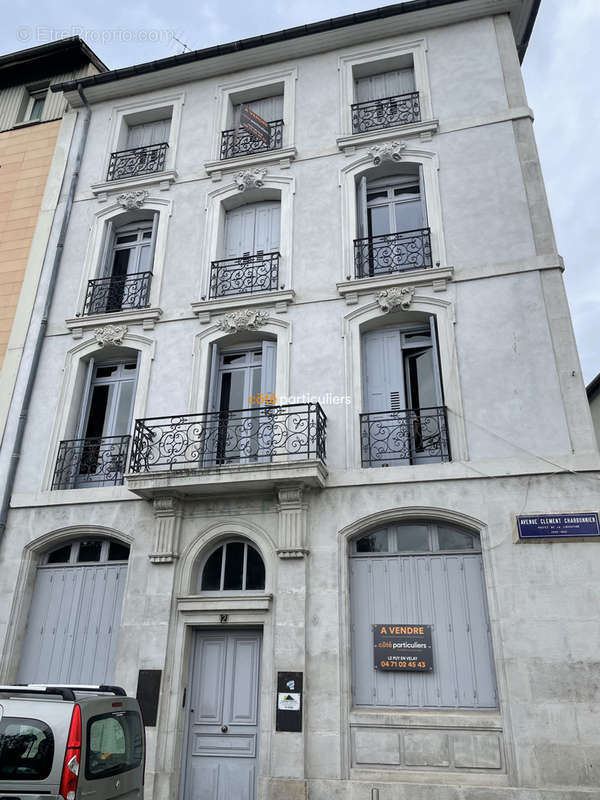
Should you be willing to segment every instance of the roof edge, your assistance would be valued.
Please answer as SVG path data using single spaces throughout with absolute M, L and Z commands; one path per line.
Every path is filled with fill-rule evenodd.
M 62 91 L 67 92 L 76 90 L 78 86 L 85 88 L 151 73 L 178 66 L 256 48 L 263 46 L 339 29 L 367 22 L 464 2 L 466 0 L 412 0 L 412 2 L 403 2 L 312 23 L 210 47 L 114 70 L 79 80 L 60 83 L 51 87 L 54 92 Z M 521 62 L 524 55 L 541 0 L 533 0 L 533 5 L 523 28 L 524 33 L 517 47 Z
M 66 50 L 79 49 L 86 60 L 93 64 L 103 74 L 112 72 L 80 36 L 70 36 L 30 48 L 6 54 L 0 56 L 0 69 L 12 66 L 16 66 L 20 63 L 31 62 L 53 55 L 59 56 Z

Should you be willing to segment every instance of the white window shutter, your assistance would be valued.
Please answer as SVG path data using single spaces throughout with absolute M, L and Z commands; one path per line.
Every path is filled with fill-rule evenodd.
M 220 388 L 219 383 L 220 376 L 219 369 L 219 349 L 217 343 L 212 343 L 211 348 L 211 362 L 209 378 L 209 390 L 208 395 L 207 410 L 209 413 L 218 411 L 219 393 Z
M 111 220 L 106 223 L 104 230 L 104 238 L 102 243 L 102 247 L 100 261 L 100 268 L 97 275 L 104 276 L 110 276 L 112 272 L 114 232 L 114 222 Z
M 367 332 L 363 339 L 363 377 L 365 412 L 369 413 L 405 409 L 406 405 L 400 337 L 398 329 L 379 330 Z
M 444 405 L 443 386 L 441 378 L 441 373 L 440 358 L 437 332 L 436 317 L 433 315 L 429 315 L 429 320 L 432 348 L 432 355 L 434 379 L 436 390 L 438 407 Z
M 159 219 L 159 212 L 154 212 L 153 217 L 152 234 L 149 259 L 148 263 L 149 271 L 153 271 L 156 246 L 157 234 Z
M 419 181 L 420 197 L 422 217 L 422 227 L 427 227 L 428 225 L 427 209 L 426 202 L 424 180 L 423 165 L 419 163 Z

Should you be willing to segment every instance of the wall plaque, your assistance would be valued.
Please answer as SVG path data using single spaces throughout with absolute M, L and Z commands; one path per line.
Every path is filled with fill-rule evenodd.
M 520 541 L 533 539 L 542 540 L 578 539 L 600 539 L 599 513 L 591 512 L 581 512 L 568 514 L 539 514 L 516 517 L 518 538 Z
M 431 625 L 417 624 L 383 624 L 373 624 L 374 656 L 374 668 L 381 671 L 424 672 L 431 672 L 433 668 L 433 660 L 431 630 Z

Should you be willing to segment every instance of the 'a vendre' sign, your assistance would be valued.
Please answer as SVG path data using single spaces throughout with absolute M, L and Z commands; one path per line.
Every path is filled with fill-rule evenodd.
M 568 514 L 543 514 L 520 516 L 516 517 L 518 537 L 520 541 L 529 540 L 594 539 L 600 539 L 600 528 L 598 512 L 580 512 Z

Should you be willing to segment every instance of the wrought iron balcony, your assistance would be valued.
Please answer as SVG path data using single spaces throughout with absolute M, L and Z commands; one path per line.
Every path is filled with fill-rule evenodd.
M 352 128 L 354 134 L 367 132 L 373 130 L 419 122 L 421 118 L 420 102 L 418 91 L 382 99 L 353 104 L 351 108 L 352 112 Z
M 160 172 L 165 169 L 166 158 L 168 143 L 160 143 L 116 152 L 111 154 L 107 176 L 107 181 L 119 180 L 136 176 Z
M 252 409 L 151 418 L 137 420 L 132 443 L 132 453 L 129 470 L 133 473 L 149 472 L 153 470 L 173 470 L 188 466 L 204 468 L 234 464 L 247 464 L 265 462 L 279 463 L 303 459 L 317 459 L 325 463 L 326 447 L 326 418 L 319 404 L 298 404 L 285 406 L 263 406 Z
M 362 467 L 370 467 L 450 461 L 446 407 L 432 407 L 420 409 L 406 409 L 395 411 L 360 414 Z
M 210 298 L 277 290 L 278 286 L 280 254 L 278 252 L 266 253 L 260 251 L 254 254 L 247 253 L 240 257 L 220 260 L 211 263 Z
M 414 230 L 362 238 L 354 240 L 355 272 L 356 278 L 361 278 L 432 267 L 431 240 L 429 227 Z
M 240 156 L 252 155 L 259 152 L 276 150 L 282 148 L 283 138 L 283 120 L 269 122 L 270 134 L 268 141 L 264 142 L 255 135 L 241 128 L 237 129 L 226 130 L 222 132 L 220 159 L 222 160 Z
M 83 316 L 134 309 L 146 308 L 149 304 L 149 298 L 152 276 L 152 272 L 143 272 L 120 276 L 112 276 L 89 280 L 83 312 Z
M 87 486 L 116 486 L 122 484 L 127 457 L 130 435 L 122 436 L 100 437 L 62 441 L 60 444 L 52 484 L 52 490 L 79 488 Z

